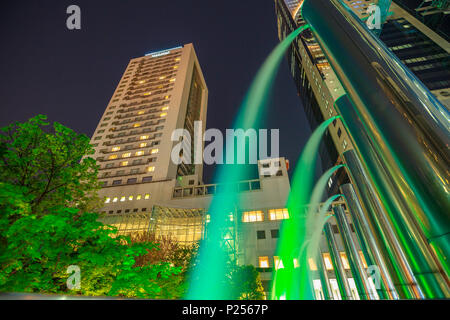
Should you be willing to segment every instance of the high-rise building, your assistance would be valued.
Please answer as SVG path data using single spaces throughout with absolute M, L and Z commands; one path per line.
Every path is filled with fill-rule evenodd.
M 450 45 L 448 41 L 448 36 L 442 32 L 438 33 L 422 22 L 419 17 L 406 10 L 402 1 L 392 2 L 389 8 L 390 14 L 385 22 L 381 25 L 380 39 L 425 85 L 445 106 L 450 107 Z M 369 1 L 357 1 L 345 0 L 344 2 L 363 20 L 368 19 L 367 9 L 371 2 Z
M 450 1 L 446 0 L 437 0 L 433 1 L 427 0 L 397 0 L 396 3 L 426 25 L 438 33 L 442 36 L 449 42 L 450 36 Z
M 199 184 L 202 174 L 202 165 L 186 164 L 177 165 L 171 159 L 171 152 L 177 141 L 171 141 L 172 132 L 176 129 L 186 129 L 190 132 L 193 146 L 194 121 L 201 121 L 205 126 L 208 92 L 192 43 L 185 46 L 149 53 L 142 57 L 131 59 L 95 131 L 91 141 L 95 148 L 94 156 L 100 166 L 99 179 L 104 185 L 99 195 L 107 198 L 107 206 L 124 200 L 115 196 L 121 194 L 127 195 L 127 201 L 138 201 L 140 197 L 156 197 L 161 190 L 159 183 L 178 178 L 181 183 Z M 133 193 L 135 196 L 134 200 L 128 199 Z
M 448 230 L 448 215 L 445 223 L 445 201 L 441 207 L 430 210 L 419 218 L 411 213 L 415 210 L 424 210 L 421 204 L 410 207 L 415 200 L 415 192 L 407 191 L 411 186 L 393 180 L 407 167 L 418 166 L 408 172 L 409 176 L 416 176 L 417 189 L 430 200 L 434 194 L 425 189 L 424 176 L 418 178 L 423 169 L 418 169 L 419 163 L 432 162 L 440 178 L 428 180 L 446 189 L 449 180 L 442 180 L 447 149 L 445 127 L 441 125 L 450 101 L 449 44 L 447 40 L 394 1 L 378 1 L 384 4 L 389 3 L 389 10 L 380 32 L 371 32 L 364 25 L 370 15 L 367 10 L 372 2 L 361 0 L 297 1 L 304 7 L 292 12 L 292 1 L 275 0 L 276 13 L 280 40 L 298 28 L 307 24 L 312 26 L 301 33 L 288 49 L 287 56 L 290 69 L 312 129 L 325 120 L 339 114 L 344 118 L 335 120 L 329 129 L 320 152 L 324 171 L 336 164 L 346 163 L 347 167 L 329 181 L 329 194 L 343 193 L 353 222 L 358 230 L 357 242 L 365 246 L 365 258 L 382 272 L 384 290 L 378 291 L 386 298 L 449 297 L 447 268 L 446 231 L 424 228 L 423 222 L 427 219 L 442 221 L 441 228 Z M 389 130 L 408 138 L 411 144 L 404 151 L 399 153 L 402 144 L 397 144 L 394 150 L 384 150 L 378 147 Z M 363 110 L 377 113 L 379 122 L 369 124 Z M 391 152 L 401 156 L 404 168 L 391 170 L 399 160 L 392 161 Z M 422 99 L 413 103 L 414 94 L 407 98 L 404 91 L 419 91 Z M 348 231 L 338 220 L 339 232 L 344 240 Z M 437 187 L 434 195 L 436 202 L 444 198 Z M 332 252 L 332 248 L 322 243 L 320 250 Z M 436 110 L 440 110 L 431 121 L 425 118 Z M 425 151 L 411 153 L 414 144 Z M 416 238 L 410 241 L 404 238 L 406 233 Z M 366 90 L 354 90 L 360 83 Z M 383 98 L 388 103 L 375 106 Z M 348 295 L 349 290 L 345 288 L 339 293 Z M 352 275 L 356 280 L 359 274 L 353 270 Z M 407 159 L 406 153 L 418 156 Z M 389 145 L 396 143 L 391 140 L 383 142 Z M 382 128 L 383 118 L 388 126 Z M 358 286 L 360 296 L 364 291 Z M 431 129 L 434 119 L 437 125 Z M 350 256 L 349 247 L 344 250 Z M 325 232 L 327 239 L 331 232 Z M 337 263 L 334 269 L 340 269 Z

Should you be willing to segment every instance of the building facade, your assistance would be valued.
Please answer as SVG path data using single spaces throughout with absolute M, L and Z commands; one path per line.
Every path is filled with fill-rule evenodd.
M 119 206 L 127 212 L 133 209 L 135 201 L 152 197 L 159 198 L 164 191 L 161 185 L 179 178 L 180 183 L 201 184 L 202 165 L 177 165 L 171 161 L 171 152 L 177 141 L 172 141 L 172 132 L 177 129 L 186 129 L 193 133 L 194 121 L 201 121 L 205 126 L 208 92 L 192 43 L 182 47 L 150 53 L 143 57 L 132 59 L 129 63 L 100 121 L 91 141 L 95 149 L 95 157 L 100 166 L 98 179 L 104 184 L 99 195 L 107 199 L 105 208 L 107 212 L 116 212 Z M 117 190 L 121 190 L 120 194 L 127 194 L 128 209 L 123 206 L 124 198 L 120 198 L 116 201 Z

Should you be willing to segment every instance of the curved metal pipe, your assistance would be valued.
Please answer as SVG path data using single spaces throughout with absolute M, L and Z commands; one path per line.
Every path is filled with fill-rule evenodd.
M 379 243 L 378 247 L 381 248 L 386 261 L 390 261 L 390 274 L 397 277 L 395 285 L 402 298 L 415 298 L 417 299 L 424 298 L 423 292 L 418 285 L 416 278 L 396 235 L 390 221 L 370 179 L 366 175 L 364 168 L 354 150 L 349 150 L 343 154 L 346 163 L 349 169 L 350 176 L 356 187 L 369 215 L 367 220 L 372 222 L 379 234 L 377 239 Z M 362 138 L 363 134 L 357 137 Z
M 449 282 L 448 278 L 450 245 L 450 233 L 449 140 L 449 112 L 428 90 L 362 23 L 337 0 L 305 0 L 302 9 L 302 16 L 310 25 L 313 32 L 341 82 L 348 93 L 368 135 L 374 149 L 389 177 L 385 181 L 396 194 L 392 196 L 388 212 L 395 223 L 400 222 L 398 231 L 411 263 L 415 265 L 417 278 L 428 297 L 445 297 L 449 295 Z
M 323 262 L 322 250 L 319 247 L 319 256 L 314 259 L 316 263 L 319 272 L 320 280 L 322 285 L 322 289 L 324 294 L 324 299 L 327 300 L 331 300 L 332 296 L 332 291 L 330 287 L 329 279 L 328 274 Z
M 351 184 L 343 184 L 340 188 L 345 197 L 353 222 L 361 242 L 361 245 L 368 265 L 374 264 L 378 266 L 383 284 L 382 288 L 376 288 L 380 298 L 391 299 L 398 300 L 399 296 L 396 290 L 383 257 L 372 232 L 373 227 L 370 226 L 370 222 L 366 218 L 364 213 L 359 203 L 358 198 Z
M 347 276 L 344 267 L 340 258 L 339 250 L 338 250 L 335 238 L 332 231 L 331 224 L 329 222 L 325 224 L 324 229 L 325 235 L 326 237 L 330 255 L 333 265 L 335 272 L 337 282 L 340 290 L 341 296 L 343 300 L 351 300 L 352 298 L 351 292 L 349 286 Z
M 405 213 L 408 209 L 403 198 L 403 194 L 397 188 L 386 166 L 375 151 L 372 142 L 366 133 L 361 122 L 346 96 L 342 96 L 335 104 L 340 113 L 345 116 L 344 122 L 352 138 L 356 143 L 356 148 L 368 169 L 367 171 L 382 201 L 384 209 L 378 210 L 378 215 L 374 217 L 380 219 L 385 234 L 388 238 L 388 246 L 392 245 L 399 264 L 403 271 L 404 276 L 403 280 L 415 291 L 414 295 L 418 298 L 423 297 L 426 292 L 426 297 L 443 297 L 447 295 L 446 285 L 431 248 L 424 238 L 422 233 Z M 356 157 L 354 151 L 346 151 L 343 156 L 347 164 L 353 163 L 353 167 L 350 171 L 352 177 L 356 179 L 358 174 L 362 174 L 365 180 L 369 180 Z M 417 283 L 421 286 L 422 290 L 417 291 Z M 357 184 L 358 188 L 364 188 L 367 186 L 361 186 Z
M 375 298 L 371 293 L 371 288 L 362 262 L 360 257 L 355 243 L 352 237 L 350 228 L 347 219 L 345 212 L 341 205 L 333 207 L 333 209 L 342 237 L 345 249 L 349 263 L 358 291 L 361 300 L 374 300 Z

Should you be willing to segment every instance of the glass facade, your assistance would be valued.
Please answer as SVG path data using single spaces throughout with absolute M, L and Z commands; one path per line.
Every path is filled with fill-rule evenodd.
M 450 54 L 435 43 L 404 18 L 390 20 L 385 23 L 381 33 L 380 38 L 403 63 L 431 90 L 438 90 L 450 87 Z

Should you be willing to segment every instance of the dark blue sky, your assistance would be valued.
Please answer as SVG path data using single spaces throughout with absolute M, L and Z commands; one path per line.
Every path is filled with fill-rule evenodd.
M 228 1 L 186 0 L 161 1 L 149 0 L 81 0 L 51 0 L 28 1 L 16 0 L 3 3 L 0 15 L 0 95 L 2 102 L 0 113 L 0 127 L 15 121 L 23 121 L 37 114 L 47 114 L 50 121 L 57 121 L 81 133 L 91 136 L 130 58 L 141 56 L 148 52 L 193 42 L 209 89 L 209 98 L 207 127 L 223 130 L 230 128 L 237 111 L 254 75 L 266 57 L 278 42 L 274 2 L 270 0 L 232 0 Z M 283 61 L 275 86 L 270 107 L 270 113 L 266 122 L 267 128 L 280 128 L 280 154 L 290 159 L 293 166 L 310 132 L 305 116 L 286 62 Z M 82 30 L 72 32 L 66 28 L 66 8 L 72 4 L 80 5 L 82 16 Z M 211 181 L 213 168 L 205 168 L 205 181 Z

